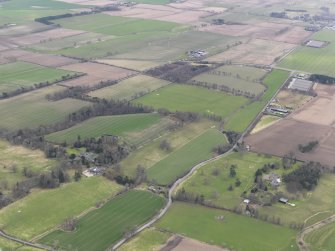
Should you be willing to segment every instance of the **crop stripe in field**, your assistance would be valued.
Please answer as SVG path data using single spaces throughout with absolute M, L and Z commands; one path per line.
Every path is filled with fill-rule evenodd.
M 125 201 L 121 204 L 120 205 L 119 201 L 115 201 L 112 203 L 118 203 L 118 206 L 115 208 L 113 208 L 114 213 L 112 213 L 108 216 L 111 218 L 115 218 L 117 220 L 113 222 L 113 224 L 118 225 L 128 221 L 128 219 L 132 218 L 132 216 L 138 214 L 127 205 L 133 204 L 126 201 Z M 101 224 L 98 229 L 97 227 L 93 225 L 87 225 L 85 226 L 86 232 L 83 232 L 79 233 L 74 237 L 72 237 L 72 241 L 76 243 L 79 238 L 79 240 L 89 232 L 92 235 L 98 234 L 100 232 L 105 232 L 109 225 L 105 225 L 103 228 Z M 102 219 L 96 217 L 99 213 L 97 208 L 97 212 L 92 213 L 84 218 L 83 217 L 84 221 L 89 221 L 95 218 L 96 221 L 100 222 L 101 220 Z M 135 195 L 130 198 L 127 199 L 132 200 L 134 201 L 132 202 L 136 202 L 142 199 L 143 200 L 142 195 L 138 196 Z M 123 208 L 122 215 L 118 215 L 118 210 Z M 137 207 L 137 209 L 141 210 L 146 205 L 142 205 L 141 208 Z M 103 221 L 107 220 L 108 219 L 103 219 Z
M 63 243 L 63 247 L 66 248 L 68 244 L 72 244 L 71 247 L 79 248 L 79 250 L 96 250 L 95 243 L 82 241 L 90 239 L 89 237 L 99 236 L 99 242 L 101 246 L 106 248 L 119 239 L 124 234 L 123 231 L 117 230 L 114 234 L 110 232 L 112 223 L 116 228 L 119 226 L 127 226 L 134 228 L 151 218 L 163 205 L 163 200 L 158 196 L 148 192 L 132 190 L 113 199 L 108 203 L 106 203 L 103 207 L 91 212 L 79 219 L 77 231 L 72 233 L 63 233 L 58 230 L 55 239 Z M 106 213 L 110 211 L 110 213 L 106 217 Z M 132 224 L 136 221 L 136 225 Z M 157 210 L 152 211 L 153 208 Z M 127 231 L 130 229 L 124 229 Z
M 190 139 L 186 142 L 173 151 L 163 158 L 159 160 L 156 164 L 159 162 L 164 160 L 174 153 L 178 151 L 185 146 L 194 140 L 195 140 L 200 137 L 207 132 L 211 130 L 212 129 L 207 129 L 207 130 L 201 133 L 201 134 Z
M 128 222 L 129 220 L 133 221 L 136 216 L 138 216 L 138 210 L 139 212 L 146 208 L 156 203 L 144 204 L 143 204 L 134 211 L 131 207 L 127 206 L 131 203 L 126 203 L 122 205 L 123 211 L 121 215 L 120 215 L 116 212 L 113 214 L 108 215 L 112 218 L 116 218 L 118 220 L 113 222 L 114 225 L 118 226 Z M 88 229 L 86 225 L 87 232 L 91 232 L 89 233 L 93 235 L 103 232 L 106 232 L 108 229 L 108 225 L 105 225 L 103 228 L 101 224 L 100 226 L 97 230 L 97 228 L 92 226 Z M 82 239 L 82 236 L 87 234 L 85 233 L 84 233 L 81 235 L 79 235 L 75 238 L 72 239 Z M 148 202 L 152 201 L 151 198 L 147 198 L 144 202 Z M 143 198 L 139 197 L 138 197 L 136 201 L 142 200 L 142 204 L 143 202 Z M 110 245 L 111 241 L 107 239 L 106 242 Z M 148 217 L 147 217 L 143 219 L 143 221 L 147 220 Z M 119 238 L 117 237 L 116 236 L 115 241 Z M 132 199 L 134 198 L 129 198 Z

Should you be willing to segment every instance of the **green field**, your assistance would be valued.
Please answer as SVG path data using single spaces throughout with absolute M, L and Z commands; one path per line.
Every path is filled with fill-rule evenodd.
M 7 193 L 5 192 L 11 191 L 12 187 L 19 181 L 27 179 L 22 172 L 25 167 L 34 172 L 40 172 L 49 169 L 57 163 L 54 160 L 46 159 L 43 152 L 38 150 L 32 150 L 19 146 L 10 145 L 8 142 L 0 140 L 0 189 L 2 193 Z
M 226 144 L 227 142 L 225 135 L 214 129 L 212 129 L 205 132 L 190 142 L 176 150 L 172 152 L 166 157 L 153 166 L 148 170 L 148 176 L 149 180 L 155 180 L 159 184 L 164 185 L 168 185 L 170 184 L 189 170 L 196 164 L 200 162 L 210 158 L 214 155 L 213 150 L 214 147 L 220 144 Z
M 0 65 L 0 73 L 1 77 L 0 82 L 0 93 L 4 93 L 9 91 L 13 91 L 21 88 L 22 87 L 31 87 L 42 82 L 52 82 L 56 80 L 61 80 L 63 76 L 74 75 L 74 72 L 67 71 L 59 69 L 50 68 L 30 63 L 22 62 L 16 62 L 12 63 Z
M 14 251 L 12 250 L 19 251 L 41 251 L 41 249 L 34 248 L 32 247 L 24 246 L 16 242 L 8 240 L 2 237 L 0 237 L 0 249 L 3 251 Z
M 332 68 L 333 60 L 333 56 L 335 52 L 335 31 L 329 30 L 323 30 L 313 35 L 312 39 L 327 41 L 331 42 L 326 47 L 322 48 L 314 48 L 305 46 L 301 46 L 282 60 L 279 64 L 279 67 L 288 68 L 293 70 L 297 70 L 306 72 L 327 75 L 335 78 L 335 71 L 333 66 Z
M 135 251 L 133 250 L 140 251 L 157 250 L 163 245 L 164 245 L 171 235 L 167 233 L 159 231 L 153 228 L 150 228 L 143 231 L 133 238 L 121 246 L 118 250 L 121 251 Z
M 199 75 L 195 77 L 189 81 L 204 82 L 212 85 L 214 84 L 218 86 L 224 86 L 228 88 L 233 92 L 241 91 L 242 93 L 256 96 L 263 93 L 265 87 L 260 83 L 262 78 L 266 73 L 266 71 L 256 68 L 248 67 L 244 66 L 226 65 L 227 66 L 222 66 L 211 71 Z M 219 73 L 222 75 L 213 74 L 213 72 Z
M 214 115 L 225 117 L 232 114 L 240 107 L 245 104 L 248 100 L 247 98 L 240 96 L 234 96 L 220 92 L 208 90 L 204 88 L 192 86 L 171 84 L 133 101 L 135 103 L 140 103 L 149 106 L 151 106 L 156 109 L 161 108 L 166 108 L 172 112 L 177 111 L 185 111 L 196 112 L 201 114 Z
M 0 14 L 0 25 L 8 24 L 29 25 L 35 18 L 48 16 L 51 15 L 57 15 L 65 12 L 63 11 L 69 12 L 69 9 L 82 8 L 83 6 L 72 4 L 68 4 L 64 2 L 59 1 L 45 0 L 13 0 L 9 1 L 5 1 L 1 3 Z
M 225 49 L 227 45 L 235 42 L 236 38 L 213 33 L 194 31 L 187 31 L 185 27 L 183 26 L 171 32 L 164 31 L 154 32 L 136 33 L 92 44 L 79 46 L 75 48 L 73 47 L 60 50 L 55 52 L 59 54 L 83 58 L 107 58 L 120 60 L 124 59 L 131 60 L 139 60 L 161 62 L 167 62 L 184 58 L 186 58 L 186 52 L 190 50 L 195 50 L 199 49 L 208 51 L 210 55 L 217 53 Z M 188 42 L 192 40 L 192 44 Z
M 260 131 L 266 128 L 276 122 L 280 120 L 281 118 L 277 116 L 267 115 L 263 115 L 260 120 L 253 129 L 251 133 L 252 134 Z
M 138 148 L 123 160 L 121 162 L 122 171 L 127 175 L 131 177 L 135 177 L 136 171 L 137 166 L 140 165 L 146 169 L 148 169 L 160 161 L 168 156 L 171 152 L 176 150 L 190 142 L 203 133 L 212 127 L 217 123 L 203 119 L 197 122 L 185 124 L 183 127 L 179 127 L 174 130 L 166 130 L 161 136 L 158 140 L 154 140 L 149 142 L 142 147 Z M 171 147 L 171 151 L 165 151 L 160 148 L 160 144 L 164 139 L 169 143 Z
M 313 191 L 300 196 L 300 199 L 290 201 L 295 204 L 295 207 L 281 205 L 277 203 L 270 207 L 263 207 L 259 209 L 260 214 L 266 214 L 270 216 L 280 217 L 282 223 L 287 224 L 287 225 L 293 222 L 298 223 L 304 223 L 306 220 L 307 226 L 309 221 L 311 225 L 314 221 L 320 221 L 325 218 L 329 217 L 331 214 L 335 214 L 335 199 L 333 195 L 335 190 L 335 174 L 327 174 L 322 176 L 317 187 Z M 328 213 L 318 215 L 318 213 L 326 212 Z M 315 217 L 317 220 L 312 219 Z
M 90 138 L 96 138 L 106 134 L 109 135 L 120 136 L 124 136 L 128 133 L 144 130 L 144 129 L 153 125 L 159 122 L 160 118 L 159 114 L 133 114 L 131 115 L 102 116 L 92 118 L 72 127 L 65 130 L 53 133 L 46 136 L 46 140 L 57 143 L 67 142 L 68 143 L 74 143 L 77 139 L 79 135 L 82 140 Z
M 72 250 L 77 249 L 83 251 L 101 251 L 105 250 L 123 236 L 124 234 L 150 219 L 155 214 L 164 206 L 164 199 L 150 192 L 132 190 L 115 198 L 108 202 L 101 208 L 91 212 L 79 219 L 76 231 L 72 232 L 66 232 L 59 230 L 51 233 L 39 241 L 51 245 L 55 242 L 58 242 L 61 248 L 67 250 Z
M 67 10 L 72 8 L 73 9 L 77 8 L 82 7 L 84 7 L 79 5 L 73 4 L 69 4 L 61 1 L 51 0 L 13 0 L 6 2 L 6 1 L 1 4 L 1 8 L 9 10 L 17 10 L 38 9 L 53 9 L 51 10 L 60 9 Z
M 49 101 L 44 97 L 49 94 L 59 91 L 66 89 L 59 86 L 50 86 L 11 98 L 3 100 L 0 100 L 0 115 L 3 118 L 0 122 L 0 128 L 5 128 L 10 130 L 14 130 L 26 127 L 35 127 L 42 125 L 58 122 L 66 118 L 69 113 L 76 111 L 83 107 L 91 105 L 89 104 L 91 103 L 69 98 L 57 101 Z
M 254 153 L 247 153 L 243 154 L 239 153 L 233 153 L 233 154 L 206 165 L 200 169 L 185 182 L 182 186 L 186 191 L 195 194 L 204 195 L 206 201 L 213 203 L 218 206 L 226 208 L 233 208 L 240 205 L 243 200 L 241 194 L 245 191 L 249 191 L 254 183 L 254 175 L 257 169 L 262 167 L 265 164 L 281 163 L 281 159 L 276 157 L 266 157 L 260 156 Z M 229 177 L 230 169 L 231 165 L 236 165 L 236 177 Z M 241 181 L 241 185 L 237 187 L 235 184 L 237 178 Z M 227 190 L 231 184 L 235 188 L 231 191 Z M 215 169 L 217 171 L 217 175 L 213 174 Z
M 139 75 L 134 77 L 122 81 L 117 84 L 88 93 L 89 96 L 108 99 L 122 100 L 124 99 L 129 100 L 134 99 L 137 95 L 141 95 L 144 93 L 148 93 L 152 91 L 167 85 L 171 82 L 143 75 Z
M 83 58 L 87 59 L 96 58 L 103 58 L 124 53 L 135 51 L 146 46 L 153 41 L 157 39 L 167 39 L 170 33 L 166 32 L 153 32 L 149 33 L 133 34 L 125 36 L 120 37 L 86 45 L 87 44 L 75 47 L 71 47 L 60 50 L 54 51 L 54 53 L 67 56 Z
M 263 109 L 270 99 L 274 96 L 277 91 L 289 77 L 289 72 L 280 70 L 274 70 L 269 74 L 267 75 L 263 82 L 267 87 L 266 91 L 259 101 L 256 101 L 246 106 L 238 111 L 228 118 L 225 127 L 226 130 L 230 130 L 238 132 L 243 132 L 249 125 L 257 115 Z
M 108 35 L 90 32 L 86 32 L 84 33 L 67 37 L 54 39 L 46 41 L 41 42 L 37 44 L 29 45 L 29 47 L 33 50 L 45 52 L 51 52 L 68 48 L 75 47 L 79 47 L 84 45 L 88 45 L 107 40 L 108 40 L 114 37 L 110 35 Z
M 181 25 L 169 22 L 151 20 L 131 18 L 112 16 L 105 14 L 96 14 L 92 15 L 86 15 L 67 18 L 57 20 L 54 22 L 65 28 L 77 30 L 83 30 L 98 33 L 120 36 L 130 35 L 136 33 L 154 32 L 157 31 L 161 32 L 164 31 L 171 31 Z
M 35 191 L 28 196 L 4 208 L 0 212 L 0 228 L 8 233 L 24 239 L 30 239 L 61 224 L 66 218 L 75 216 L 90 208 L 95 206 L 96 203 L 109 198 L 120 190 L 120 186 L 102 177 L 93 177 L 91 178 L 84 178 L 79 182 L 66 184 L 56 189 Z
M 227 46 L 236 42 L 237 38 L 208 32 L 204 32 L 191 30 L 186 30 L 183 26 L 178 29 L 182 32 L 176 32 L 165 34 L 169 36 L 162 37 L 163 35 L 158 36 L 156 35 L 153 40 L 148 43 L 143 45 L 135 50 L 134 49 L 130 51 L 110 56 L 109 58 L 122 59 L 131 59 L 150 60 L 168 62 L 174 60 L 183 59 L 187 58 L 186 52 L 193 50 L 203 50 L 208 52 L 208 56 L 218 53 L 226 49 Z M 244 38 L 238 38 L 240 41 Z
M 267 251 L 271 250 L 286 251 L 297 251 L 298 249 L 295 243 L 295 238 L 296 232 L 290 229 L 283 227 L 267 223 L 248 217 L 234 214 L 226 211 L 218 210 L 190 204 L 182 203 L 175 203 L 164 217 L 157 224 L 158 227 L 172 232 L 177 233 L 209 243 L 235 250 L 244 251 Z M 216 220 L 217 216 L 224 216 L 224 220 Z
M 308 244 L 309 248 L 310 251 L 331 251 L 334 249 L 335 245 L 335 222 L 328 224 L 308 234 L 304 239 L 304 241 Z

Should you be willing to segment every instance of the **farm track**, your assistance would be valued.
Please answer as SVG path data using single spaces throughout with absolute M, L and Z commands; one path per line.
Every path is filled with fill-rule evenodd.
M 305 236 L 310 233 L 321 228 L 322 227 L 333 222 L 335 222 L 335 215 L 333 215 L 329 217 L 314 224 L 305 228 L 301 231 L 297 237 L 296 241 L 300 251 L 307 251 L 311 250 L 308 248 L 308 246 L 304 240 Z

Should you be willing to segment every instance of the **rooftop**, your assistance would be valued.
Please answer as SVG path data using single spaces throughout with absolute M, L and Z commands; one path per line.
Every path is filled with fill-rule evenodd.
M 302 91 L 306 92 L 310 91 L 313 86 L 314 83 L 311 81 L 302 79 L 294 78 L 293 78 L 291 82 L 288 87 L 290 89 Z

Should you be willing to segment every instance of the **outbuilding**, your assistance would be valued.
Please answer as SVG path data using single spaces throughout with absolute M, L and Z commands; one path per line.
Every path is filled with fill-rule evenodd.
M 287 204 L 289 200 L 287 198 L 283 198 L 283 197 L 279 199 L 279 202 L 284 203 L 282 204 Z

